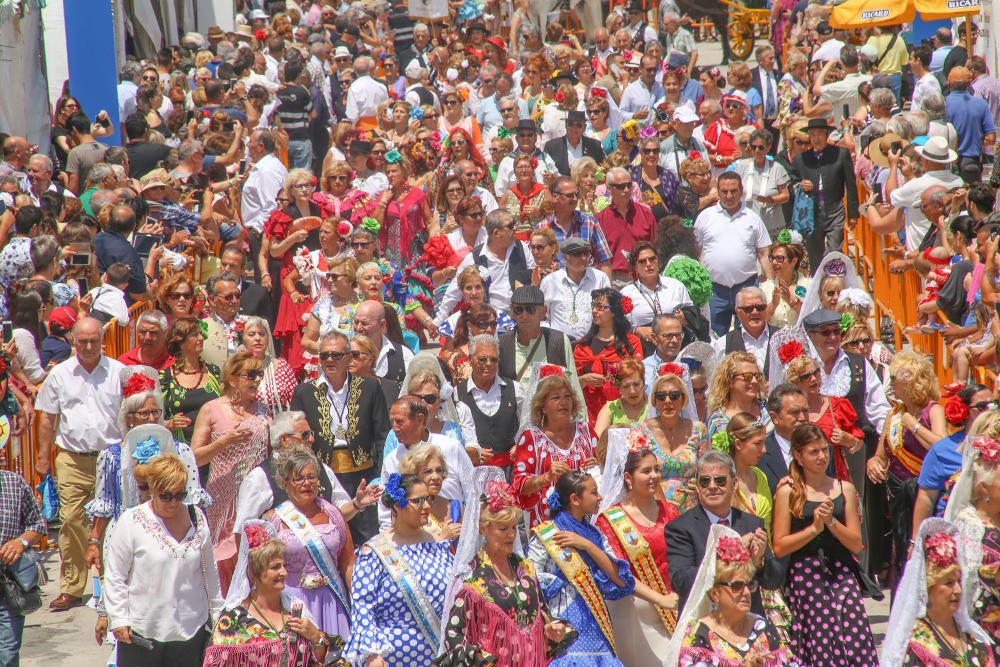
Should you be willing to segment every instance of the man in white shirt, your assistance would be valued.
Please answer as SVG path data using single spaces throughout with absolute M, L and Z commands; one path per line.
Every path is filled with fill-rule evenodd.
M 427 405 L 422 399 L 408 395 L 396 400 L 390 408 L 389 415 L 390 425 L 396 435 L 399 444 L 397 448 L 385 455 L 382 470 L 382 483 L 383 487 L 391 474 L 399 471 L 399 462 L 409 450 L 420 444 L 427 443 L 441 450 L 447 470 L 447 475 L 442 485 L 440 496 L 450 500 L 465 500 L 467 487 L 474 478 L 475 474 L 472 462 L 462 445 L 457 440 L 444 435 L 430 432 L 427 427 L 428 411 Z M 391 527 L 391 511 L 380 502 L 378 506 L 380 530 L 385 531 Z
M 514 151 L 502 159 L 497 169 L 497 177 L 495 183 L 496 196 L 501 199 L 514 182 L 514 158 L 522 154 L 531 155 L 537 159 L 537 165 L 535 169 L 535 180 L 540 183 L 547 183 L 554 177 L 559 175 L 558 169 L 551 157 L 537 146 L 538 131 L 534 121 L 529 118 L 519 120 L 516 130 Z
M 719 336 L 724 335 L 729 329 L 735 305 L 735 297 L 743 287 L 757 284 L 758 264 L 764 267 L 766 277 L 771 278 L 772 270 L 767 255 L 771 240 L 762 220 L 758 214 L 743 205 L 743 187 L 739 175 L 733 172 L 723 172 L 716 183 L 720 201 L 697 216 L 694 226 L 695 237 L 703 249 L 701 262 L 708 269 L 713 285 L 713 292 L 709 303 L 713 330 Z
M 628 11 L 628 23 L 625 28 L 628 32 L 632 41 L 632 48 L 638 48 L 644 44 L 657 41 L 656 31 L 645 22 L 645 9 L 643 3 L 638 0 L 634 0 L 629 4 Z
M 640 77 L 628 85 L 622 95 L 619 105 L 623 117 L 627 119 L 634 119 L 644 125 L 649 123 L 654 118 L 652 110 L 666 95 L 662 85 L 656 81 L 656 75 L 660 68 L 658 60 L 651 56 L 643 56 L 640 61 Z
M 813 92 L 831 105 L 836 124 L 839 126 L 841 120 L 848 119 L 857 112 L 861 104 L 858 89 L 861 84 L 871 81 L 872 75 L 859 73 L 859 56 L 856 48 L 852 45 L 846 45 L 841 49 L 838 60 L 832 59 L 826 62 L 822 71 L 813 87 Z M 827 74 L 839 61 L 846 75 L 842 80 L 827 84 L 822 84 Z M 845 104 L 848 115 L 844 116 Z
M 922 44 L 913 49 L 910 56 L 910 64 L 915 83 L 911 101 L 910 111 L 923 111 L 922 104 L 923 99 L 932 94 L 942 95 L 941 85 L 936 76 L 929 70 L 932 54 L 930 46 Z
M 496 198 L 486 189 L 478 185 L 478 183 L 482 176 L 479 169 L 475 163 L 470 160 L 461 160 L 455 164 L 456 173 L 461 177 L 467 196 L 478 198 L 483 205 L 484 211 L 487 215 L 498 208 L 498 204 Z
M 550 274 L 541 281 L 540 288 L 545 296 L 548 318 L 546 325 L 552 329 L 566 333 L 572 341 L 579 340 L 588 332 L 592 324 L 591 301 L 590 295 L 593 290 L 610 287 L 610 280 L 605 273 L 590 266 L 591 250 L 589 242 L 578 237 L 569 237 L 560 245 L 565 262 L 565 267 Z
M 807 398 L 802 390 L 791 384 L 779 384 L 771 393 L 767 401 L 767 407 L 774 429 L 765 439 L 765 451 L 757 465 L 767 478 L 772 494 L 774 493 L 781 479 L 788 476 L 788 466 L 792 460 L 790 439 L 792 431 L 799 423 L 809 423 L 809 411 Z
M 102 325 L 98 320 L 85 316 L 72 328 L 76 355 L 52 368 L 39 391 L 35 406 L 38 423 L 38 453 L 36 472 L 42 477 L 54 472 L 60 499 L 60 517 L 59 546 L 62 563 L 60 577 L 60 594 L 50 605 L 51 610 L 64 611 L 81 604 L 89 578 L 85 560 L 89 523 L 85 508 L 95 489 L 97 456 L 106 447 L 121 440 L 119 421 L 122 393 L 120 375 L 123 364 L 102 354 Z M 53 446 L 58 448 L 53 472 L 50 465 L 50 454 Z
M 72 192 L 60 185 L 58 187 L 52 179 L 54 169 L 52 161 L 47 155 L 36 153 L 27 162 L 27 173 L 31 188 L 27 194 L 31 197 L 33 205 L 38 206 L 42 195 L 48 192 L 61 192 L 67 199 L 76 197 Z
M 388 100 L 389 96 L 386 85 L 370 77 L 372 65 L 371 59 L 366 56 L 360 56 L 354 62 L 355 78 L 348 89 L 347 93 L 346 112 L 347 118 L 356 124 L 365 119 L 369 124 L 374 122 L 378 105 Z
M 751 352 L 755 357 L 762 372 L 768 374 L 769 364 L 769 342 L 773 329 L 767 323 L 767 302 L 765 294 L 758 286 L 742 288 L 736 296 L 736 312 L 738 325 L 725 336 L 720 337 L 712 343 L 720 363 L 724 356 L 732 352 Z
M 263 226 L 270 214 L 276 207 L 276 199 L 284 185 L 284 181 L 287 176 L 287 170 L 282 162 L 274 155 L 275 139 L 269 130 L 257 130 L 251 134 L 248 144 L 248 153 L 252 166 L 242 190 L 241 208 L 245 227 L 259 235 L 263 233 Z

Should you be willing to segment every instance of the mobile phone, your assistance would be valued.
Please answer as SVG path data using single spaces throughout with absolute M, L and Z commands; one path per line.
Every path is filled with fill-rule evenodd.
M 91 264 L 91 256 L 88 252 L 83 254 L 75 254 L 71 256 L 69 264 L 72 266 L 85 266 Z
M 111 122 L 106 113 L 102 112 L 98 118 L 98 122 L 102 127 L 107 128 L 111 128 Z
M 247 160 L 248 159 L 244 158 L 240 160 L 239 165 L 239 174 L 244 174 L 246 171 L 247 164 Z
M 234 130 L 234 120 L 223 121 L 223 131 L 230 132 Z
M 229 90 L 233 90 L 238 82 L 238 78 L 230 78 L 228 81 L 228 88 Z
M 851 116 L 849 104 L 843 104 L 842 107 L 842 114 L 845 119 L 847 119 Z
M 8 343 L 12 340 L 13 332 L 13 328 L 11 320 L 3 320 L 0 326 L 2 329 L 2 340 L 4 344 Z
M 89 292 L 89 287 L 88 282 L 86 278 L 78 278 L 76 282 L 77 282 L 81 299 L 85 295 Z
M 133 632 L 131 635 L 131 639 L 132 643 L 140 647 L 150 651 L 154 650 L 154 645 L 152 640 L 146 638 L 138 635 Z
M 186 112 L 186 123 L 188 123 L 194 118 L 195 110 L 193 109 L 188 109 Z
M 890 144 L 890 152 L 902 152 L 903 148 L 902 142 L 898 141 L 895 141 Z
M 296 600 L 292 602 L 292 607 L 291 612 L 293 617 L 298 618 L 302 618 L 303 608 L 303 604 L 300 600 Z

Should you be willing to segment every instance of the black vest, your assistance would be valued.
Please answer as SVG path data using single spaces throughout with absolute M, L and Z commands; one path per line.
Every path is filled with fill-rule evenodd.
M 524 252 L 524 248 L 521 242 L 515 240 L 508 262 L 508 276 L 511 290 L 513 291 L 519 284 L 522 285 L 530 284 L 531 278 L 531 272 L 528 268 Z M 488 267 L 488 262 L 485 253 L 485 244 L 480 244 L 475 247 L 472 252 L 474 261 L 476 265 L 486 268 Z
M 742 328 L 737 326 L 726 335 L 725 354 L 736 352 L 746 352 L 745 344 L 742 338 Z M 768 380 L 770 364 L 771 350 L 770 344 L 768 344 L 764 363 L 763 373 Z M 768 336 L 768 342 L 776 329 L 770 325 L 766 325 L 766 329 Z
M 477 403 L 469 391 L 465 382 L 459 384 L 457 391 L 459 400 L 469 407 L 474 421 L 478 440 L 481 444 L 489 443 L 488 448 L 497 453 L 506 453 L 513 447 L 519 426 L 519 417 L 517 408 L 515 384 L 509 381 L 501 385 L 500 396 L 500 406 L 498 410 L 493 416 L 489 416 L 482 412 Z
M 645 42 L 644 36 L 647 25 L 643 20 L 639 25 L 633 38 L 630 46 L 634 49 L 641 47 Z
M 516 328 L 515 329 L 499 337 L 499 365 L 498 369 L 499 375 L 505 379 L 517 381 L 517 371 L 515 358 Z M 544 345 L 547 363 L 551 363 L 565 368 L 566 361 L 565 352 L 565 334 L 542 325 L 541 332 L 543 339 L 540 345 Z
M 274 467 L 274 456 L 268 456 L 260 465 L 265 474 L 273 496 L 272 509 L 276 507 L 288 499 L 287 493 L 277 482 Z M 319 491 L 322 498 L 332 503 L 332 490 L 333 486 L 326 472 L 326 466 L 320 464 L 318 472 L 320 486 Z
M 383 345 L 389 344 L 393 349 L 392 353 L 387 354 L 387 371 L 384 379 L 394 381 L 401 387 L 406 372 L 403 354 L 403 346 L 393 342 L 386 338 L 383 338 Z
M 419 86 L 408 91 L 416 94 L 421 105 L 434 106 L 435 98 L 432 92 L 427 88 L 423 86 Z
M 851 384 L 848 393 L 844 396 L 851 404 L 858 416 L 856 424 L 864 433 L 867 454 L 869 458 L 874 452 L 878 441 L 878 434 L 868 418 L 865 408 L 866 364 L 864 358 L 854 354 L 845 353 L 847 357 L 851 376 Z

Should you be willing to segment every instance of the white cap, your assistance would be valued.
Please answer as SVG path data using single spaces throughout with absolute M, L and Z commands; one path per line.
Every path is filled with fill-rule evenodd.
M 673 116 L 674 120 L 682 123 L 699 122 L 700 118 L 697 113 L 693 103 L 690 100 L 676 107 Z
M 350 50 L 345 46 L 341 45 L 336 47 L 334 51 L 334 58 L 347 57 L 351 57 Z
M 249 17 L 249 21 L 260 20 L 265 20 L 265 21 L 270 19 L 269 15 L 261 9 L 255 9 L 250 12 Z
M 422 78 L 425 72 L 424 68 L 419 63 L 416 59 L 412 59 L 407 65 L 404 71 L 404 76 L 409 79 L 417 80 Z

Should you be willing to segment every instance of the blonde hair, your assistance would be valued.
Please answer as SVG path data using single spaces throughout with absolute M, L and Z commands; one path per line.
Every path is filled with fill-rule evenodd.
M 480 269 L 478 265 L 473 264 L 463 269 L 457 278 L 457 284 L 460 290 L 462 289 L 474 279 L 484 283 Z
M 595 160 L 588 156 L 577 160 L 570 166 L 570 176 L 574 183 L 578 185 L 581 178 L 587 170 L 592 170 L 596 173 L 598 166 Z
M 363 351 L 374 357 L 377 354 L 373 343 L 370 338 L 363 334 L 353 334 L 350 338 L 350 344 L 356 344 Z
M 513 506 L 509 506 L 498 512 L 491 512 L 488 507 L 487 503 L 482 503 L 480 511 L 480 529 L 490 524 L 518 524 L 522 518 L 523 512 L 519 507 Z
M 733 352 L 728 354 L 722 359 L 713 376 L 709 387 L 708 404 L 708 410 L 712 411 L 725 408 L 731 399 L 732 381 L 740 364 L 751 363 L 757 368 L 757 372 L 761 373 L 757 359 L 751 352 Z M 758 398 L 767 395 L 768 391 L 766 380 L 760 375 Z
M 874 341 L 874 335 L 869 325 L 864 322 L 857 322 L 854 325 L 853 325 L 844 333 L 841 345 L 842 347 L 858 340 L 866 335 Z
M 373 262 L 365 262 L 365 263 L 358 265 L 355 273 L 356 281 L 360 282 L 361 277 L 368 271 L 374 270 L 381 274 L 381 269 L 377 263 Z
M 238 352 L 228 359 L 222 371 L 222 381 L 224 390 L 227 391 L 231 389 L 233 385 L 235 376 L 251 371 L 257 371 L 263 369 L 263 360 L 255 357 L 248 350 L 243 350 Z
M 716 561 L 716 570 L 715 583 L 725 583 L 733 581 L 740 575 L 744 575 L 748 581 L 753 579 L 756 571 L 753 565 L 750 561 L 742 562 L 729 562 L 718 559 Z
M 538 427 L 543 426 L 544 422 L 543 406 L 549 394 L 560 389 L 568 391 L 572 399 L 572 411 L 574 415 L 579 414 L 580 408 L 579 400 L 567 378 L 563 375 L 551 375 L 541 380 L 531 401 L 531 422 Z
M 442 385 L 440 377 L 430 370 L 425 370 L 417 371 L 410 379 L 410 381 L 407 387 L 407 392 L 412 394 L 415 388 L 429 382 L 435 385 L 440 390 Z
M 441 463 L 443 471 L 443 475 L 447 477 L 448 471 L 447 464 L 444 456 L 441 450 L 436 446 L 426 443 L 410 448 L 400 461 L 398 471 L 403 474 L 410 474 L 420 477 L 421 470 L 433 459 L 438 459 Z
M 679 376 L 669 373 L 659 376 L 655 379 L 649 393 L 650 406 L 655 407 L 653 403 L 655 393 L 660 390 L 661 385 L 668 383 L 672 384 L 674 388 L 682 393 L 681 405 L 681 409 L 687 406 L 688 396 L 684 382 Z
M 188 472 L 186 466 L 176 454 L 163 454 L 155 457 L 148 463 L 144 465 L 144 477 L 151 490 L 158 492 L 162 491 L 166 492 L 172 489 L 186 489 L 188 481 Z
M 938 565 L 925 555 L 926 577 L 927 585 L 928 589 L 943 582 L 946 578 L 956 575 L 961 579 L 961 569 L 957 561 L 943 568 Z
M 908 350 L 898 352 L 890 364 L 889 371 L 892 378 L 903 380 L 897 387 L 897 396 L 904 400 L 908 396 L 913 402 L 925 405 L 940 400 L 940 387 L 933 366 L 924 355 Z
M 312 183 L 314 176 L 310 170 L 302 168 L 295 168 L 289 171 L 285 179 L 283 188 L 286 196 L 295 199 L 292 191 L 295 185 L 306 183 Z
M 269 542 L 256 548 L 248 550 L 247 573 L 249 579 L 252 584 L 258 582 L 261 576 L 266 570 L 272 561 L 278 558 L 284 559 L 286 549 L 286 545 L 283 541 L 276 539 L 271 539 Z
M 329 262 L 329 269 L 342 266 L 345 267 L 345 273 L 353 278 L 352 282 L 356 282 L 358 269 L 359 267 L 357 260 L 351 256 L 340 256 Z
M 789 382 L 794 383 L 800 380 L 802 375 L 806 372 L 806 368 L 810 365 L 817 367 L 819 366 L 813 358 L 806 354 L 802 354 L 789 362 L 785 372 L 786 377 Z
M 727 426 L 726 430 L 733 442 L 731 454 L 735 454 L 735 441 L 744 441 L 758 435 L 763 435 L 766 430 L 764 425 L 760 423 L 757 419 L 748 413 L 740 412 L 732 417 Z

